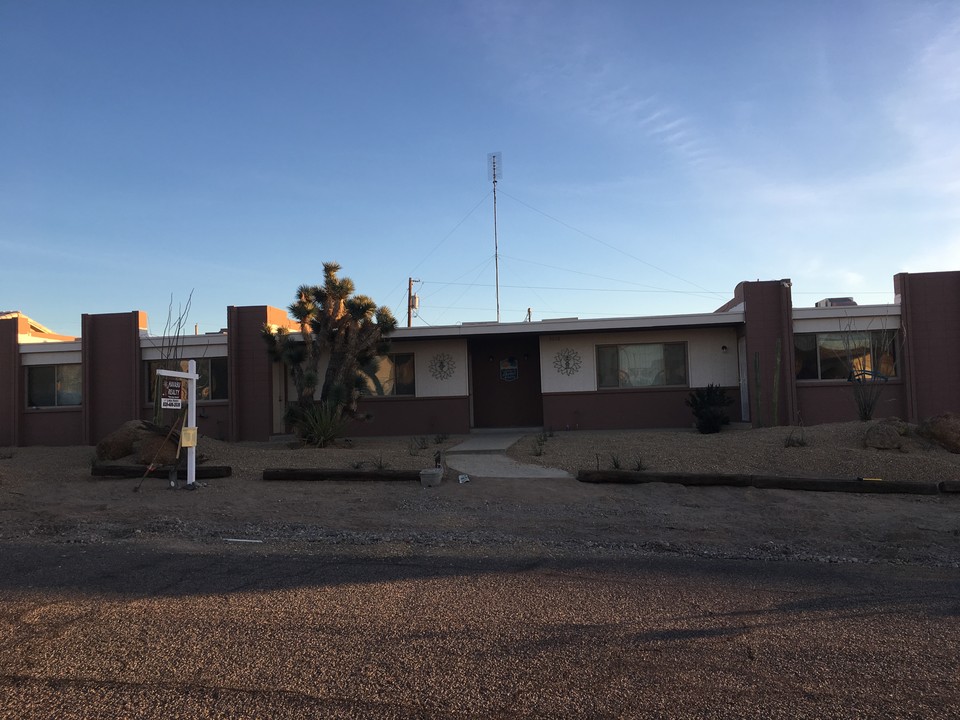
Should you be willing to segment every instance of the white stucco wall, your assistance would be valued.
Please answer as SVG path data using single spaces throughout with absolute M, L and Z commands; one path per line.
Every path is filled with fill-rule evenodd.
M 543 336 L 540 337 L 541 387 L 543 392 L 581 392 L 597 390 L 596 350 L 597 335 L 582 335 Z M 562 367 L 568 358 L 570 362 L 570 368 Z
M 542 392 L 585 392 L 597 390 L 596 349 L 597 345 L 672 342 L 687 342 L 688 379 L 690 387 L 701 387 L 712 383 L 725 386 L 735 386 L 739 383 L 736 330 L 732 328 L 711 328 L 692 330 L 676 330 L 636 333 L 607 333 L 553 336 L 540 336 Z M 565 366 L 568 358 L 571 362 L 570 367 Z M 579 370 L 573 370 L 579 360 Z
M 443 397 L 468 395 L 468 358 L 466 341 L 457 339 L 420 342 L 391 342 L 390 353 L 414 353 L 416 397 Z M 314 398 L 319 400 L 322 386 L 322 379 L 326 373 L 327 357 L 321 361 L 318 373 L 321 379 Z M 296 391 L 292 381 L 288 375 L 287 384 L 288 397 L 296 398 Z M 439 365 L 441 359 L 447 363 L 442 369 Z
M 390 353 L 414 353 L 415 371 L 416 397 L 443 397 L 468 395 L 468 357 L 466 341 L 454 339 L 422 342 L 391 342 Z
M 817 317 L 812 313 L 808 313 L 803 317 L 799 317 L 794 320 L 794 334 L 806 333 L 847 332 L 887 330 L 893 331 L 900 328 L 900 316 L 891 314 L 885 315 L 850 316 L 840 317 Z
M 222 334 L 214 335 L 185 336 L 178 339 L 158 337 L 142 337 L 140 341 L 142 360 L 162 360 L 165 350 L 169 351 L 175 344 L 177 348 L 177 355 L 184 359 L 197 359 L 211 357 L 228 357 L 228 351 L 227 336 Z
M 20 353 L 21 364 L 25 366 L 66 364 L 82 363 L 82 353 L 80 341 L 69 342 L 36 344 L 25 346 L 21 345 L 19 349 Z

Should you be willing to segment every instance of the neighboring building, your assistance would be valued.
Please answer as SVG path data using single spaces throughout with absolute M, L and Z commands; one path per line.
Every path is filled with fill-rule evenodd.
M 897 416 L 913 421 L 960 407 L 960 379 L 951 359 L 960 349 L 960 272 L 896 275 L 894 304 L 866 306 L 832 300 L 811 308 L 793 308 L 790 280 L 739 283 L 733 299 L 714 313 L 591 320 L 570 319 L 398 329 L 360 408 L 373 419 L 353 425 L 354 435 L 464 433 L 480 428 L 542 427 L 556 430 L 691 427 L 694 419 L 685 403 L 692 387 L 722 385 L 734 400 L 732 419 L 760 425 L 832 422 L 857 418 L 848 376 L 884 376 L 886 384 L 876 417 Z M 58 337 L 16 312 L 0 318 L 0 446 L 93 444 L 130 418 L 150 418 L 153 412 L 153 373 L 167 340 L 146 335 L 146 314 L 137 312 L 83 316 L 80 339 Z M 295 395 L 284 368 L 270 362 L 260 331 L 265 323 L 297 330 L 284 311 L 274 307 L 229 307 L 226 332 L 182 338 L 182 357 L 197 359 L 200 377 L 199 432 L 224 440 L 263 440 L 286 431 L 282 414 Z
M 17 327 L 18 342 L 22 344 L 71 341 L 77 338 L 57 334 L 18 311 L 0 311 L 0 320 L 16 320 Z

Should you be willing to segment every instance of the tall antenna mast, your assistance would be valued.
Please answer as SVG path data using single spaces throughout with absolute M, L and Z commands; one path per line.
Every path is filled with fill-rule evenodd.
M 502 177 L 502 154 L 499 152 L 488 153 L 488 175 L 493 184 L 493 203 L 494 225 L 495 254 L 496 308 L 496 322 L 500 323 L 499 273 L 498 235 L 497 218 L 497 214 L 496 191 L 498 179 Z

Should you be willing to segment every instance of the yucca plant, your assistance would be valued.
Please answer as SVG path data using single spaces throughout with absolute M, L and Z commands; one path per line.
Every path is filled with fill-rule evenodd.
M 288 420 L 293 427 L 296 434 L 304 444 L 321 448 L 325 447 L 335 440 L 344 436 L 352 418 L 343 414 L 339 407 L 331 403 L 316 403 L 308 406 L 292 406 L 288 413 Z
M 717 385 L 709 384 L 710 385 L 692 390 L 686 403 L 692 410 L 695 417 L 697 429 L 702 433 L 707 434 L 720 432 L 722 425 L 729 423 L 729 418 L 724 408 L 733 403 L 733 399 L 728 396 L 725 389 Z

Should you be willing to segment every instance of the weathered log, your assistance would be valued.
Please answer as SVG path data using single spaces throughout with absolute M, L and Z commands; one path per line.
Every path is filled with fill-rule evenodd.
M 354 481 L 360 480 L 371 481 L 420 481 L 419 471 L 394 470 L 334 469 L 302 468 L 280 468 L 278 469 L 264 469 L 263 474 L 263 480 L 274 481 Z
M 580 482 L 634 484 L 662 482 L 680 484 L 688 486 L 721 486 L 754 487 L 760 489 L 785 489 L 830 492 L 885 493 L 937 494 L 941 487 L 936 483 L 931 483 L 855 478 L 820 478 L 732 474 L 607 470 L 581 470 L 576 477 Z
M 744 487 L 750 485 L 750 476 L 742 475 L 644 471 L 608 470 L 581 470 L 576 478 L 581 482 L 598 483 L 638 484 L 663 482 L 697 486 L 739 486 Z

